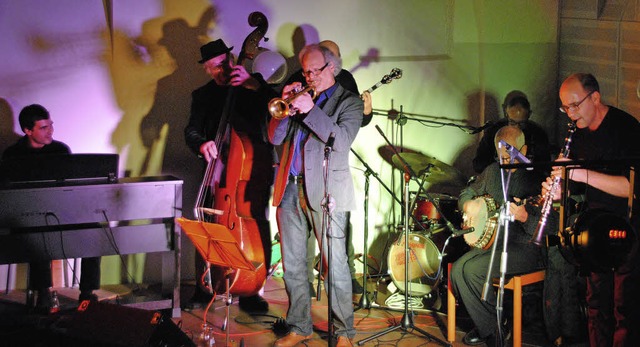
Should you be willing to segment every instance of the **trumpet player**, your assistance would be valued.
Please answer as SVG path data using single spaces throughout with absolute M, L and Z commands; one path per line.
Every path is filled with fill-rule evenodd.
M 325 283 L 325 288 L 331 287 L 331 308 L 334 316 L 335 335 L 338 346 L 351 346 L 351 339 L 356 335 L 353 323 L 352 284 L 347 259 L 345 236 L 348 220 L 348 212 L 356 207 L 355 196 L 349 162 L 350 148 L 362 123 L 363 103 L 357 95 L 345 90 L 334 78 L 341 68 L 340 60 L 327 48 L 315 44 L 304 47 L 300 55 L 303 74 L 308 85 L 314 86 L 317 96 L 315 100 L 305 91 L 290 101 L 290 110 L 296 110 L 270 120 L 268 136 L 272 144 L 283 146 L 274 188 L 273 205 L 277 207 L 276 217 L 281 238 L 281 249 L 284 268 L 284 279 L 289 301 L 289 306 L 286 320 L 292 332 L 275 342 L 275 346 L 293 346 L 312 337 L 311 299 L 307 271 L 307 241 L 311 233 L 325 245 L 327 240 L 322 238 L 322 202 L 325 195 L 325 188 L 333 203 L 327 208 L 331 210 L 331 257 L 329 261 L 332 283 Z M 329 164 L 329 176 L 325 187 L 322 167 L 327 148 L 332 145 L 332 152 Z M 283 87 L 282 100 L 288 99 L 302 84 L 297 82 Z M 323 259 L 327 259 L 327 247 L 323 247 Z
M 601 160 L 636 158 L 640 157 L 640 125 L 637 118 L 617 108 L 604 103 L 597 79 L 590 73 L 575 73 L 566 78 L 560 87 L 559 96 L 562 103 L 559 110 L 568 116 L 577 127 L 571 145 L 571 155 L 572 159 Z M 590 271 L 587 280 L 587 295 L 588 333 L 591 346 L 638 346 L 639 311 L 640 268 L 637 255 L 630 254 L 625 263 L 615 269 Z M 597 209 L 602 209 L 623 218 L 628 218 L 628 203 L 630 192 L 630 177 L 628 169 L 593 169 L 582 168 L 569 170 L 567 175 L 570 182 L 571 194 L 583 194 L 587 206 L 583 213 Z M 631 222 L 635 231 L 639 230 L 637 210 L 638 203 L 636 182 L 636 193 L 633 199 L 633 208 Z M 543 197 L 548 192 L 552 184 L 551 177 L 543 185 Z M 561 168 L 555 167 L 551 176 L 561 175 Z M 560 198 L 560 192 L 555 192 L 555 199 Z

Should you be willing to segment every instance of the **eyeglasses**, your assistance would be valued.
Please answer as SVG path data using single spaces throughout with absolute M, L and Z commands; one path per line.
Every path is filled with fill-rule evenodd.
M 576 112 L 579 108 L 580 105 L 591 95 L 596 91 L 594 90 L 590 92 L 581 100 L 579 102 L 568 105 L 563 105 L 559 107 L 559 110 L 563 113 L 568 113 L 569 111 Z
M 318 75 L 328 66 L 329 62 L 328 61 L 325 65 L 318 69 L 311 70 L 307 71 L 303 71 L 301 72 L 304 77 L 311 77 L 312 75 L 316 76 Z

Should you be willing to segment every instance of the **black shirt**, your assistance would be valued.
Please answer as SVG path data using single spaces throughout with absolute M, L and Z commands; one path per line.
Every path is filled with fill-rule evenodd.
M 592 131 L 587 128 L 576 130 L 570 148 L 570 158 L 585 160 L 614 160 L 640 156 L 640 123 L 631 115 L 617 108 L 610 106 L 608 111 L 599 127 Z M 613 196 L 589 185 L 573 182 L 571 187 L 572 194 L 583 194 L 589 209 L 602 208 L 622 216 L 627 215 L 627 199 Z M 611 175 L 624 176 L 629 177 L 629 169 L 624 165 L 613 165 L 608 167 L 592 168 L 596 171 Z
M 40 148 L 34 148 L 29 145 L 29 141 L 26 135 L 21 138 L 15 144 L 7 148 L 2 155 L 2 160 L 6 159 L 20 157 L 39 155 L 58 154 L 70 154 L 71 152 L 70 148 L 62 142 L 54 140 L 51 143 Z

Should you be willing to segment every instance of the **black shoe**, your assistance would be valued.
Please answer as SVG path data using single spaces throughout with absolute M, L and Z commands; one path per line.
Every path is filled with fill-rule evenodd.
M 46 314 L 46 315 L 55 313 L 59 311 L 59 303 L 55 302 L 58 300 L 54 300 L 52 292 L 49 288 L 39 289 L 38 291 L 36 303 L 34 310 L 35 313 L 40 314 Z
M 484 338 L 480 336 L 478 331 L 477 328 L 473 328 L 473 329 L 465 334 L 463 338 L 463 342 L 467 345 L 480 345 L 486 342 L 488 338 Z M 495 346 L 493 345 L 489 345 L 488 343 L 488 346 Z
M 355 294 L 363 294 L 364 290 L 362 286 L 358 280 L 354 278 L 352 280 L 352 293 Z
M 246 297 L 239 297 L 239 307 L 244 311 L 250 313 L 264 313 L 268 312 L 269 306 L 267 301 L 259 295 L 257 294 L 252 296 Z
M 91 291 L 81 291 L 80 295 L 78 300 L 80 303 L 86 300 L 87 300 L 93 303 L 98 302 L 98 296 Z

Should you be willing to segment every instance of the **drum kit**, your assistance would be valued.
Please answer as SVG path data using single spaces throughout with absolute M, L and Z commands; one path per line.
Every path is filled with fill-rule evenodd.
M 444 257 L 450 255 L 449 251 L 445 254 L 445 244 L 452 233 L 447 226 L 447 221 L 459 226 L 462 221 L 462 215 L 458 210 L 457 197 L 440 193 L 412 192 L 411 222 L 408 238 L 408 247 L 405 247 L 405 238 L 403 232 L 391 246 L 387 255 L 389 274 L 395 286 L 404 294 L 406 276 L 409 282 L 407 294 L 413 297 L 423 297 L 429 295 L 436 289 L 442 278 L 442 270 L 441 263 Z M 444 183 L 456 186 L 463 186 L 467 180 L 457 169 L 434 158 L 412 150 L 403 149 L 400 153 L 395 154 L 389 146 L 382 146 L 377 150 L 384 160 L 403 172 L 413 172 L 431 184 L 439 184 Z M 406 248 L 409 253 L 409 269 L 405 277 L 405 253 Z M 453 252 L 458 252 L 457 247 Z

